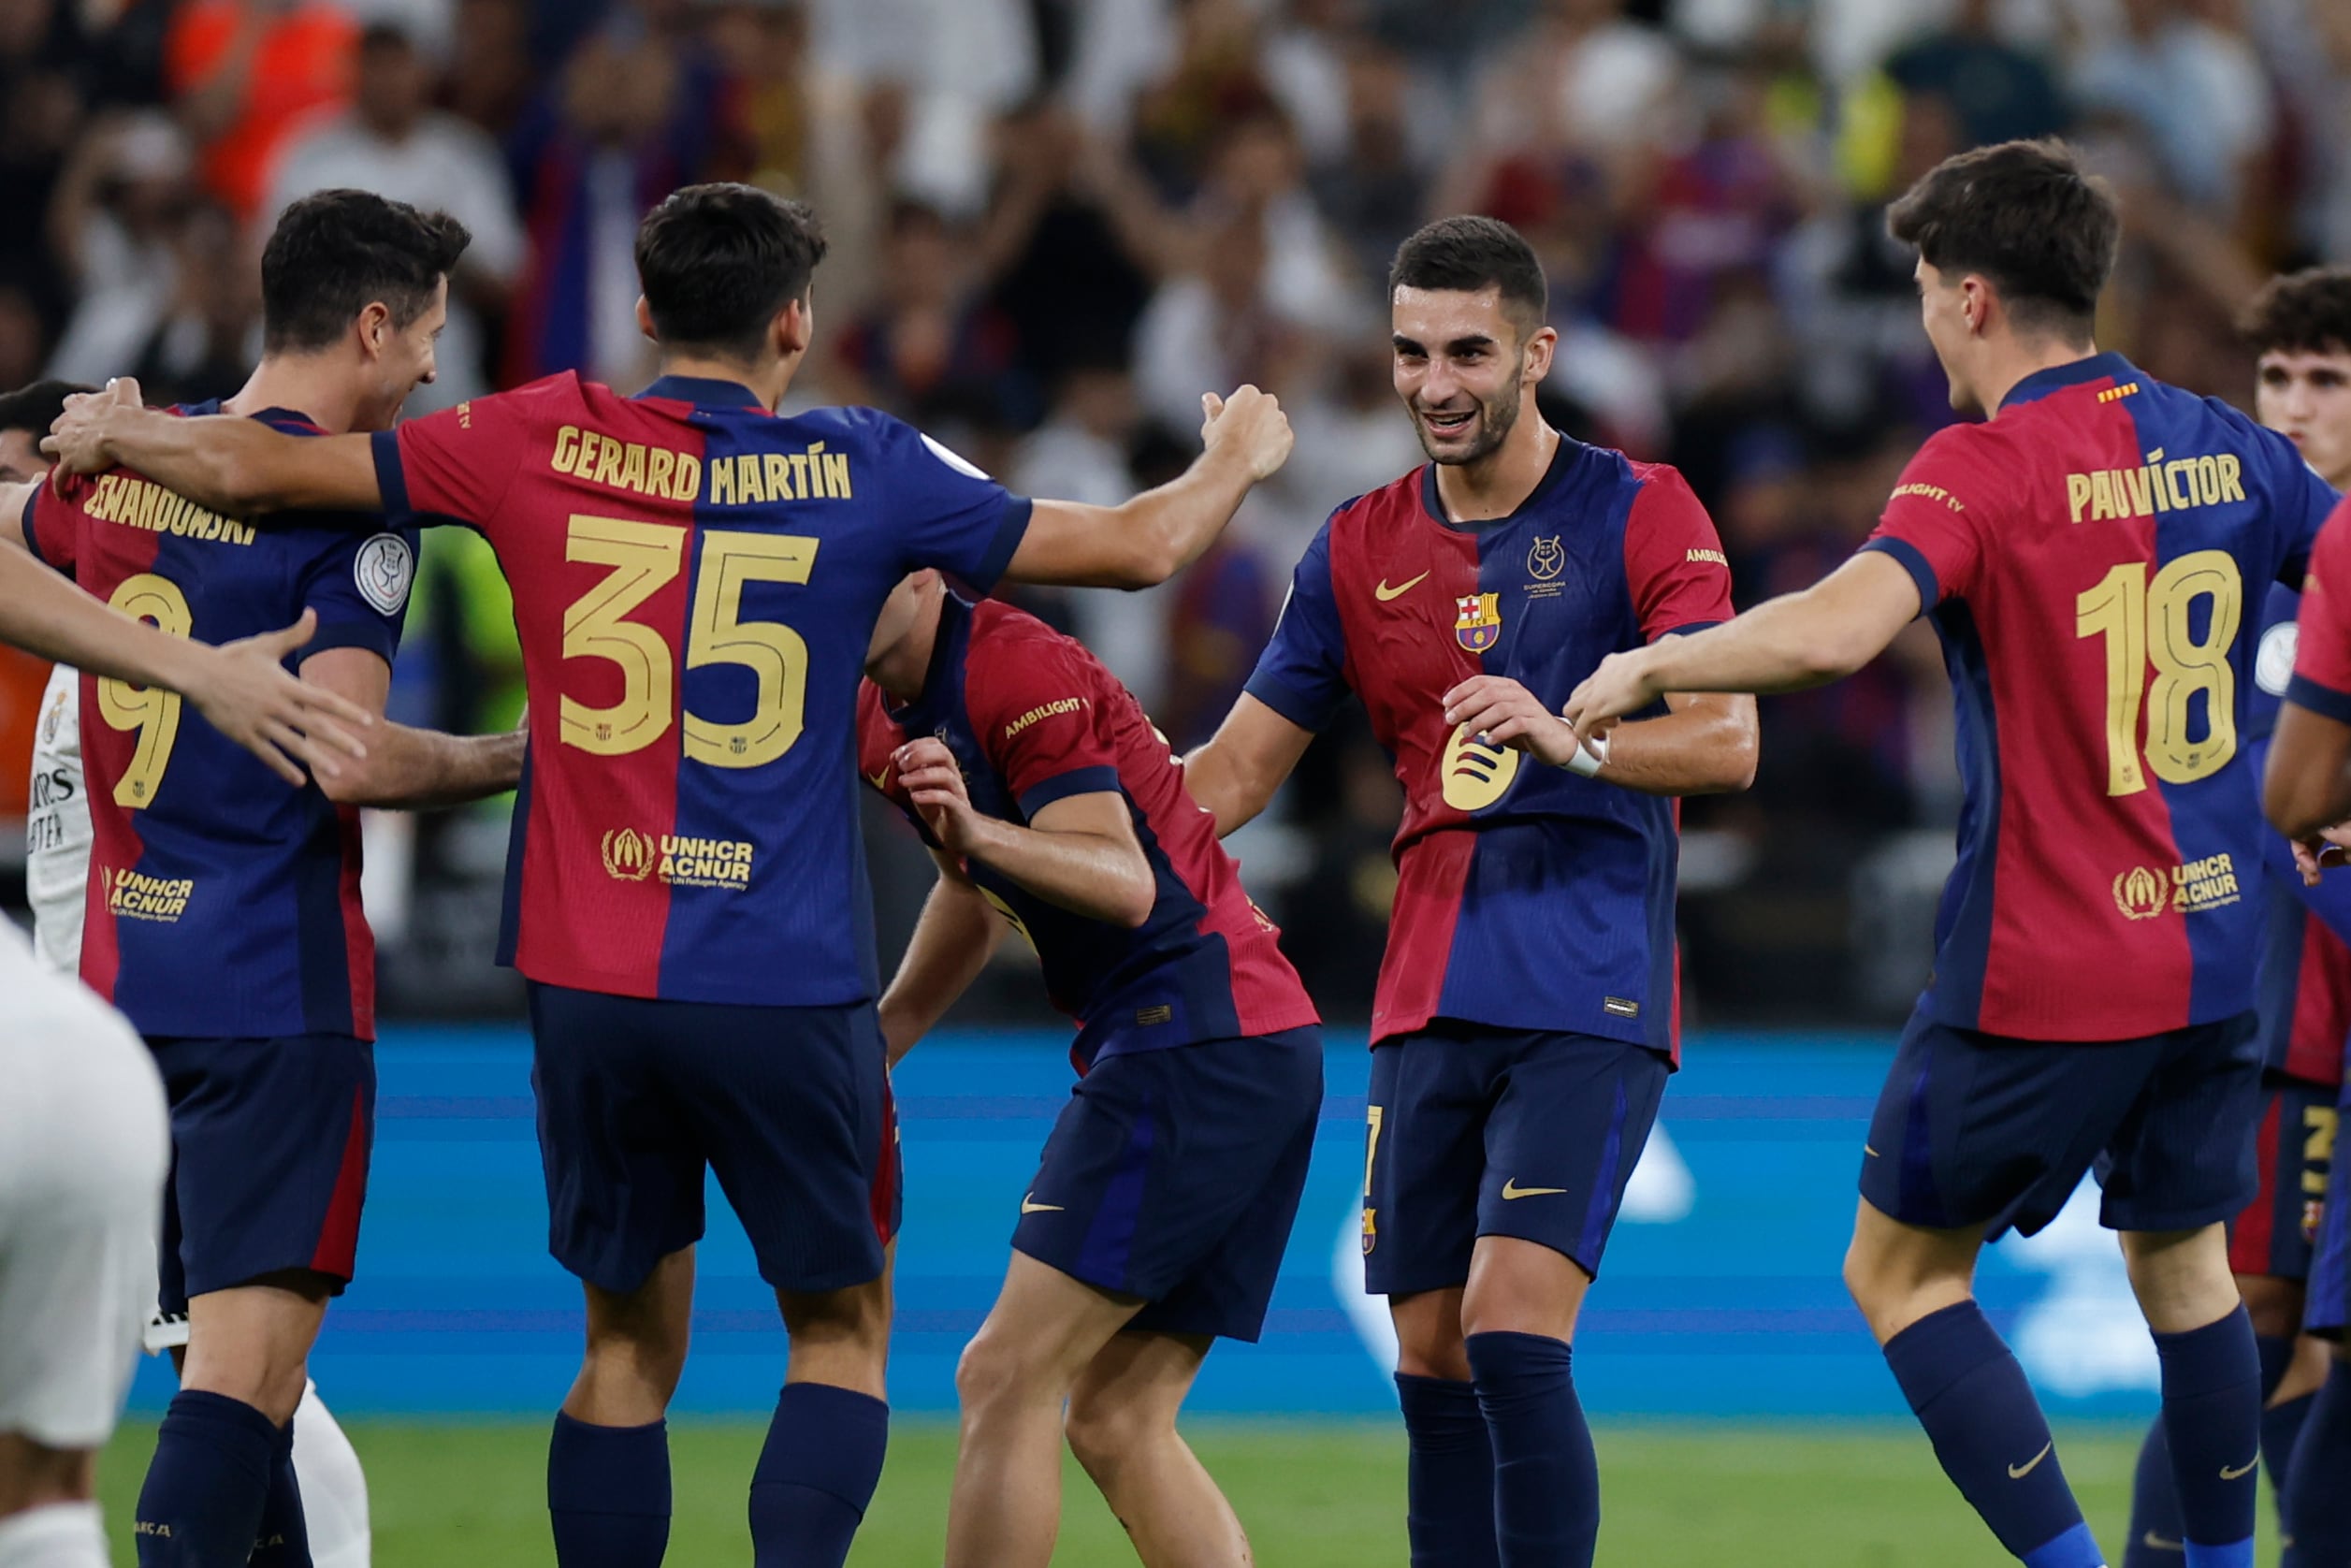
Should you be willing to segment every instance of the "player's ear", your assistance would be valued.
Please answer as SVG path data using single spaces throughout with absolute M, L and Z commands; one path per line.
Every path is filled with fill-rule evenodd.
M 771 328 L 773 342 L 781 357 L 791 358 L 805 353 L 813 340 L 812 296 L 805 293 L 789 300 L 775 318 Z
M 381 358 L 394 331 L 390 308 L 382 301 L 372 301 L 364 307 L 356 319 L 357 341 L 363 356 L 370 361 Z
M 641 335 L 650 341 L 659 341 L 646 299 L 641 294 L 635 301 L 635 317 Z
M 1539 385 L 1547 378 L 1556 353 L 1559 338 L 1556 329 L 1546 324 L 1538 327 L 1527 340 L 1524 354 L 1522 378 L 1531 385 Z

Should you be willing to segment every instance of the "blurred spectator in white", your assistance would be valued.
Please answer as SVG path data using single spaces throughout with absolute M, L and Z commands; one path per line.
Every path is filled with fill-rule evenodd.
M 1666 35 L 1625 17 L 1626 0 L 1546 0 L 1533 25 L 1498 46 L 1473 95 L 1478 140 L 1489 148 L 1583 148 L 1622 152 L 1654 140 L 1665 131 L 1681 63 Z
M 729 116 L 734 106 L 723 66 L 698 39 L 675 36 L 641 2 L 619 9 L 576 49 L 559 80 L 526 116 L 508 150 L 525 212 L 529 259 L 510 318 L 503 380 L 509 385 L 568 368 L 630 391 L 649 381 L 656 360 L 636 324 L 635 230 L 645 211 L 679 185 L 739 175 L 743 144 Z
M 2256 10 L 2258 43 L 2268 67 L 2279 82 L 2288 123 L 2296 134 L 2290 152 L 2305 177 L 2292 213 L 2291 241 L 2301 254 L 2351 260 L 2351 6 L 2329 0 L 2269 0 Z
M 987 129 L 997 115 L 1031 95 L 1038 81 L 1037 40 L 1025 0 L 814 0 L 815 45 L 824 69 L 865 84 L 896 83 L 906 91 L 905 131 L 886 177 L 890 186 L 960 217 L 977 215 L 988 195 Z
M 196 203 L 172 236 L 174 287 L 148 337 L 133 356 L 114 369 L 136 378 L 149 401 L 158 404 L 197 403 L 232 397 L 244 384 L 260 355 L 259 272 L 233 218 L 216 203 Z
M 414 37 L 399 24 L 377 23 L 362 36 L 353 105 L 291 141 L 278 166 L 264 215 L 268 223 L 298 197 L 327 188 L 356 188 L 453 215 L 473 237 L 451 282 L 447 321 L 438 351 L 439 372 L 435 384 L 418 389 L 408 406 L 416 414 L 450 406 L 489 390 L 483 318 L 501 313 L 523 263 L 523 238 L 503 164 L 486 134 L 458 117 L 430 108 L 434 67 Z
M 1326 166 L 1344 156 L 1349 139 L 1351 59 L 1367 40 L 1362 31 L 1363 0 L 1277 0 L 1278 19 L 1267 33 L 1258 51 L 1266 82 L 1288 117 L 1311 166 Z
M 342 102 L 349 94 L 358 27 L 344 11 L 323 0 L 189 0 L 173 11 L 165 43 L 167 78 L 181 119 L 200 150 L 200 174 L 209 192 L 240 220 L 253 218 L 265 196 L 269 170 L 286 136 L 310 115 Z
M 1914 41 L 1893 55 L 1886 65 L 1887 75 L 1908 94 L 1934 94 L 1949 101 L 1959 116 L 1966 146 L 2054 135 L 2066 128 L 2069 116 L 2053 71 L 2039 56 L 2006 42 L 1996 31 L 1994 0 L 1962 0 L 1949 25 Z
M 1232 214 L 1208 234 L 1197 271 L 1169 280 L 1154 296 L 1136 331 L 1136 380 L 1146 410 L 1173 431 L 1197 428 L 1201 393 L 1249 383 L 1279 389 L 1301 362 L 1308 347 L 1303 333 L 1275 309 L 1269 288 L 1266 226 L 1255 213 Z
M 1342 141 L 1336 154 L 1315 159 L 1309 177 L 1313 195 L 1359 281 L 1379 291 L 1397 246 L 1426 220 L 1435 149 L 1424 144 L 1416 127 L 1441 134 L 1446 118 L 1426 100 L 1429 96 L 1401 55 L 1366 40 L 1348 51 L 1344 62 Z
M 2072 93 L 2085 110 L 2116 116 L 2148 138 L 2172 192 L 2191 204 L 2224 218 L 2238 211 L 2248 191 L 2258 187 L 2254 164 L 2270 145 L 2276 120 L 2271 87 L 2231 0 L 2122 0 L 2123 24 L 2119 32 L 2089 49 L 2073 71 Z
M 1297 437 L 1291 458 L 1269 489 L 1285 514 L 1265 537 L 1268 552 L 1286 563 L 1297 559 L 1327 515 L 1343 502 L 1386 484 L 1422 462 L 1423 455 L 1411 422 L 1394 389 L 1387 312 L 1384 301 L 1367 311 L 1356 328 L 1336 340 L 1326 358 L 1327 385 L 1311 395 L 1285 402 Z
M 78 302 L 50 362 L 49 373 L 56 378 L 94 384 L 121 373 L 150 339 L 177 295 L 179 230 L 198 198 L 190 188 L 191 152 L 186 139 L 170 118 L 152 110 L 98 123 L 82 135 L 59 181 L 47 220 L 50 243 L 67 279 L 78 290 Z
M 1247 0 L 1183 0 L 1174 7 L 1175 34 L 1157 72 L 1142 86 L 1133 105 L 1132 137 L 1134 155 L 1166 199 L 1181 204 L 1197 193 L 1232 126 L 1244 118 L 1280 111 L 1261 65 L 1258 20 Z

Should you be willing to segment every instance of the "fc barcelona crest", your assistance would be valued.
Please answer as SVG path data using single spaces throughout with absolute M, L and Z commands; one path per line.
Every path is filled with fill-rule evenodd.
M 1498 591 L 1461 596 L 1457 599 L 1458 615 L 1456 628 L 1457 641 L 1471 653 L 1482 653 L 1493 646 L 1499 638 L 1502 623 Z

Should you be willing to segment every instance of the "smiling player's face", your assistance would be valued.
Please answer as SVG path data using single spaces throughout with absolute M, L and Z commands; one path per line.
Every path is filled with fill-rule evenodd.
M 2314 470 L 2339 489 L 2351 481 L 2351 347 L 2322 352 L 2273 350 L 2261 356 L 2257 371 L 2257 414 L 2262 424 L 2288 437 Z
M 1522 342 L 1520 327 L 1504 312 L 1497 287 L 1474 293 L 1399 286 L 1392 295 L 1393 385 L 1411 414 L 1421 443 L 1431 461 L 1448 465 L 1472 464 L 1500 449 L 1518 419 L 1524 399 L 1547 367 L 1551 330 L 1545 327 Z

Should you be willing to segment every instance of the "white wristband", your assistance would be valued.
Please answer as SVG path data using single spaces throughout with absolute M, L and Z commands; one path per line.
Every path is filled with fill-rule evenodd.
M 1590 737 L 1579 737 L 1580 744 L 1565 765 L 1568 771 L 1588 777 L 1598 776 L 1607 760 L 1609 746 L 1609 733 L 1604 732 Z

